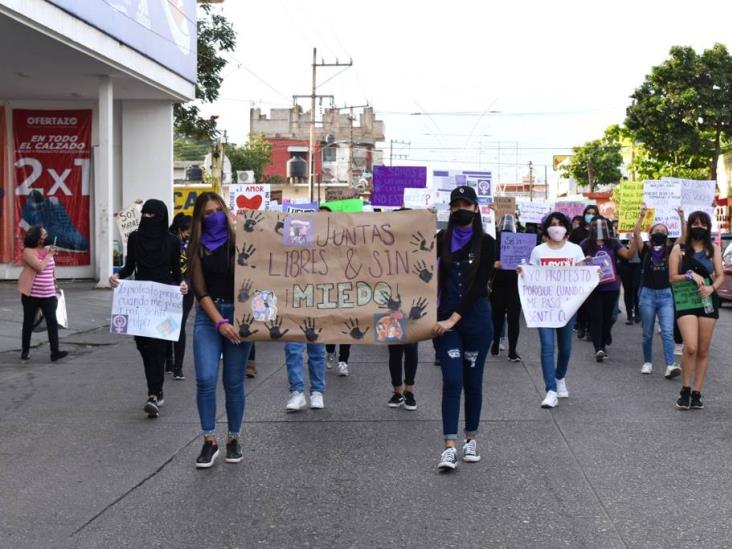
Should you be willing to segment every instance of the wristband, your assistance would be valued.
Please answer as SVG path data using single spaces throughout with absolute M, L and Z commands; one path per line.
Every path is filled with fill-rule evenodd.
M 229 323 L 228 319 L 224 318 L 220 320 L 218 320 L 215 324 L 215 328 L 217 332 L 218 332 L 221 326 L 225 324 Z
M 692 270 L 688 270 L 685 274 L 686 279 L 689 281 L 693 281 L 693 272 Z

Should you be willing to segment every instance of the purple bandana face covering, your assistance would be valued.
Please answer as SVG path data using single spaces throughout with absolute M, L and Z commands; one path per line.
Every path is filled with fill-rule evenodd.
M 473 230 L 472 225 L 467 227 L 454 226 L 453 229 L 451 243 L 451 252 L 455 252 L 463 248 L 470 241 L 473 234 Z
M 203 219 L 203 230 L 201 239 L 201 243 L 210 251 L 214 251 L 223 245 L 227 241 L 229 236 L 228 231 L 228 223 L 225 212 L 218 211 Z

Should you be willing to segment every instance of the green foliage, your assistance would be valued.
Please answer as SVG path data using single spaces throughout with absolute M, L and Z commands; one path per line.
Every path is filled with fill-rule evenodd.
M 239 171 L 254 170 L 257 182 L 262 180 L 264 168 L 272 162 L 272 144 L 267 141 L 262 134 L 257 135 L 251 134 L 247 144 L 243 146 L 237 146 L 233 144 L 225 146 L 225 153 L 228 157 L 231 163 L 233 173 L 232 176 L 234 179 Z
M 625 125 L 635 141 L 643 143 L 648 155 L 635 163 L 639 177 L 646 176 L 671 175 L 716 178 L 717 159 L 720 153 L 732 145 L 732 57 L 724 45 L 717 44 L 699 55 L 690 47 L 673 46 L 669 58 L 653 68 L 643 83 L 632 95 L 633 102 L 627 110 Z
M 197 56 L 198 68 L 197 81 L 195 89 L 196 99 L 200 102 L 214 102 L 219 96 L 219 92 L 222 81 L 221 72 L 228 62 L 219 54 L 223 51 L 233 51 L 236 44 L 236 33 L 231 23 L 222 15 L 213 12 L 210 4 L 199 4 L 199 16 L 197 26 L 198 35 L 197 40 Z M 213 140 L 217 137 L 218 132 L 215 118 L 204 119 L 200 115 L 200 108 L 193 101 L 185 104 L 178 104 L 174 105 L 175 130 L 177 135 L 202 140 Z
M 189 138 L 176 137 L 174 141 L 174 156 L 175 160 L 197 161 L 203 161 L 204 157 L 211 151 L 212 145 L 210 141 L 199 141 Z
M 610 126 L 602 138 L 590 141 L 581 146 L 575 148 L 569 164 L 562 169 L 562 176 L 575 179 L 580 187 L 589 187 L 590 192 L 594 191 L 597 185 L 618 183 L 623 175 L 620 170 L 623 160 L 621 153 L 620 130 L 617 126 Z

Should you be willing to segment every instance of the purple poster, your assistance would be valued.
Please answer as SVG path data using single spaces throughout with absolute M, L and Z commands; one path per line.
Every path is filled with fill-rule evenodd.
M 532 251 L 536 244 L 536 235 L 532 233 L 515 233 L 505 231 L 500 234 L 501 245 L 500 250 L 500 266 L 501 270 L 515 270 L 518 265 L 524 260 L 528 262 Z
M 401 166 L 397 167 L 379 166 L 375 166 L 373 172 L 373 193 L 371 199 L 372 206 L 389 206 L 400 207 L 403 203 L 404 188 L 426 188 L 426 181 L 427 171 L 426 167 L 407 167 Z

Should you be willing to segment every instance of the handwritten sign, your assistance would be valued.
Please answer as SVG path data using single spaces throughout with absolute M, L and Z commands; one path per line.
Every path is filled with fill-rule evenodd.
M 363 211 L 363 201 L 359 198 L 348 199 L 331 201 L 323 203 L 322 206 L 329 208 L 333 212 L 349 212 L 354 213 Z
M 576 216 L 582 216 L 585 208 L 585 202 L 574 202 L 557 202 L 554 207 L 554 211 L 560 212 L 566 215 L 570 221 Z
M 518 278 L 519 295 L 527 326 L 532 328 L 537 327 L 560 328 L 566 325 L 597 285 L 599 280 L 597 267 L 553 266 L 549 267 L 524 265 L 522 269 L 522 273 Z
M 708 214 L 714 221 L 715 217 L 715 207 L 714 207 L 716 188 L 716 181 L 712 180 L 697 180 L 666 178 L 661 178 L 665 181 L 678 181 L 681 187 L 681 203 L 687 216 L 695 211 L 703 211 Z
M 399 166 L 395 167 L 385 166 L 375 166 L 373 172 L 373 193 L 371 197 L 372 204 L 376 206 L 402 206 L 405 188 L 424 188 L 426 185 L 427 167 L 415 167 Z
M 515 197 L 497 196 L 493 198 L 496 214 L 496 219 L 500 221 L 503 216 L 507 214 L 516 215 L 516 201 Z
M 142 217 L 142 203 L 133 203 L 127 208 L 115 214 L 116 223 L 123 242 L 123 248 L 126 253 L 126 248 L 128 240 L 130 234 L 137 229 Z
M 480 206 L 481 218 L 483 226 L 484 232 L 488 234 L 494 238 L 496 237 L 496 223 L 495 212 L 491 209 L 489 205 L 484 206 Z
M 182 295 L 178 286 L 146 281 L 121 280 L 119 285 L 114 291 L 110 327 L 110 333 L 147 337 L 172 341 L 178 341 L 182 316 Z
M 265 211 L 262 219 L 253 226 L 240 214 L 236 226 L 237 256 L 235 280 L 236 326 L 241 336 L 250 341 L 274 340 L 331 343 L 395 344 L 431 339 L 436 315 L 436 279 L 434 239 L 435 215 L 427 210 L 373 213 L 307 213 L 279 215 Z
M 289 213 L 315 212 L 319 211 L 319 206 L 317 202 L 311 202 L 313 203 L 291 204 L 287 204 L 284 209 Z
M 644 182 L 644 200 L 647 207 L 659 210 L 672 210 L 681 206 L 681 181 L 675 180 L 668 180 L 652 181 L 648 180 Z
M 520 215 L 520 220 L 523 224 L 530 223 L 541 223 L 544 217 L 551 212 L 554 206 L 553 202 L 541 200 L 532 201 L 522 201 L 518 203 L 518 207 Z
M 229 185 L 229 207 L 234 212 L 238 212 L 244 210 L 266 210 L 270 200 L 270 184 L 253 184 L 249 185 L 239 184 Z
M 688 281 L 681 281 L 679 282 L 672 283 L 672 289 L 674 298 L 674 302 L 676 311 L 683 311 L 697 309 L 703 309 L 704 306 L 700 295 L 698 291 L 698 287 L 694 282 Z
M 501 245 L 500 250 L 500 262 L 502 270 L 515 270 L 517 266 L 521 264 L 524 259 L 527 263 L 532 251 L 536 244 L 536 235 L 532 233 L 520 233 L 502 232 L 500 236 Z
M 433 204 L 432 194 L 430 190 L 425 188 L 405 188 L 403 192 L 403 206 L 407 208 L 416 209 L 425 209 L 431 207 Z

